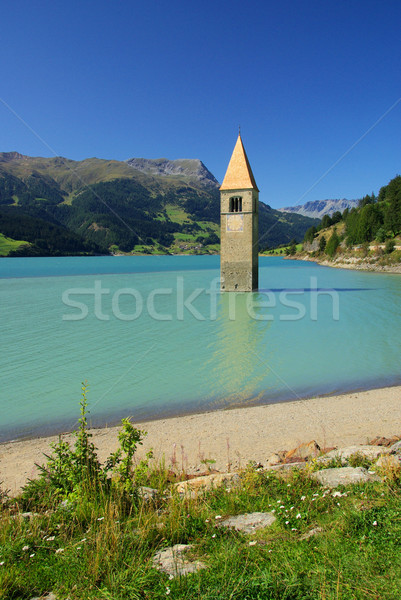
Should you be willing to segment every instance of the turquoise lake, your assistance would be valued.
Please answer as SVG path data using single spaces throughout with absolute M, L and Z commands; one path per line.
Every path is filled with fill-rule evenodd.
M 218 292 L 219 256 L 151 256 L 146 257 L 113 257 L 17 258 L 0 260 L 0 328 L 2 347 L 0 401 L 0 441 L 66 430 L 74 425 L 78 414 L 82 380 L 89 383 L 90 421 L 95 425 L 117 423 L 121 417 L 130 415 L 136 420 L 239 406 L 284 401 L 311 396 L 401 383 L 401 276 L 326 268 L 312 263 L 271 258 L 260 258 L 260 291 L 250 294 L 222 294 Z

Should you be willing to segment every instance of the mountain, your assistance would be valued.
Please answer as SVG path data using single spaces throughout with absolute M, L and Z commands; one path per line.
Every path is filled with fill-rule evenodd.
M 345 199 L 331 199 L 310 201 L 304 204 L 291 207 L 286 207 L 278 209 L 281 212 L 293 213 L 313 218 L 317 218 L 321 219 L 326 214 L 331 216 L 335 212 L 339 211 L 342 213 L 346 208 L 350 209 L 359 205 L 358 204 L 359 200 L 349 200 Z
M 34 255 L 105 253 L 114 252 L 165 253 L 216 253 L 219 249 L 219 230 L 220 216 L 219 183 L 199 159 L 183 159 L 177 160 L 132 158 L 127 161 L 121 161 L 92 158 L 76 161 L 61 157 L 47 158 L 26 156 L 16 152 L 0 153 L 0 233 L 12 240 L 24 240 L 28 242 L 16 253 Z M 281 213 L 260 202 L 260 240 L 262 248 L 287 243 L 294 238 L 301 241 L 306 230 L 317 222 L 301 215 Z
M 126 161 L 128 165 L 137 170 L 150 175 L 175 177 L 194 185 L 198 185 L 215 190 L 218 189 L 220 184 L 212 174 L 199 159 L 185 159 L 169 160 L 164 158 L 156 159 L 133 158 Z

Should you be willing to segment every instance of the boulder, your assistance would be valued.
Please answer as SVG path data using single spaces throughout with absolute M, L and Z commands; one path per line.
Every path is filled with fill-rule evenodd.
M 276 520 L 274 513 L 253 512 L 255 513 L 250 513 L 233 516 L 226 518 L 219 523 L 218 527 L 228 527 L 247 534 L 253 534 L 258 530 L 272 525 Z
M 316 458 L 320 453 L 320 447 L 315 440 L 313 440 L 307 443 L 304 443 L 286 453 L 285 460 L 294 459 L 302 459 L 307 460 L 312 458 Z
M 361 445 L 359 446 L 356 445 L 333 450 L 316 460 L 319 462 L 327 462 L 334 459 L 341 459 L 342 464 L 346 464 L 347 460 L 352 456 L 358 454 L 372 461 L 377 459 L 380 455 L 390 453 L 392 449 L 380 446 Z
M 390 451 L 393 452 L 397 453 L 401 453 L 401 440 L 397 442 L 396 442 L 390 447 Z
M 185 553 L 194 546 L 191 545 L 183 544 L 178 544 L 160 551 L 155 554 L 153 558 L 153 566 L 158 570 L 166 573 L 171 577 L 183 576 L 197 571 L 201 569 L 206 568 L 205 564 L 198 560 L 192 561 L 185 558 Z
M 388 447 L 391 446 L 400 440 L 400 436 L 395 435 L 389 438 L 378 436 L 369 442 L 369 445 L 373 445 L 380 446 Z
M 378 476 L 370 474 L 365 468 L 359 467 L 341 467 L 339 468 L 335 468 L 325 469 L 312 473 L 311 477 L 316 480 L 325 487 L 332 488 L 338 487 L 340 485 L 346 485 L 370 481 L 381 481 Z
M 239 477 L 238 473 L 217 473 L 205 476 L 196 477 L 190 480 L 176 483 L 173 487 L 175 488 L 180 495 L 186 496 L 191 498 L 195 498 L 200 494 L 206 491 L 220 487 L 224 485 L 227 489 L 231 489 L 233 486 L 237 485 L 239 481 Z
M 303 469 L 306 465 L 305 461 L 300 462 L 282 463 L 281 463 L 267 467 L 266 471 L 290 472 L 293 468 L 299 469 Z
M 279 464 L 281 461 L 281 459 L 278 453 L 273 453 L 268 459 L 266 463 L 267 468 L 268 467 Z
M 152 488 L 144 486 L 140 486 L 137 490 L 138 496 L 144 500 L 145 501 L 149 501 L 154 500 L 158 497 L 159 493 L 157 489 Z

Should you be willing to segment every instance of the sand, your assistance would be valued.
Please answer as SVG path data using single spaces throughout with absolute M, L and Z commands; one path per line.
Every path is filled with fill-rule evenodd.
M 386 436 L 401 434 L 401 386 L 399 386 L 333 396 L 314 398 L 283 403 L 218 411 L 152 421 L 137 425 L 148 433 L 136 456 L 140 460 L 151 447 L 157 460 L 164 457 L 167 464 L 175 463 L 177 468 L 184 468 L 192 472 L 205 469 L 204 459 L 216 460 L 212 467 L 225 471 L 229 462 L 232 469 L 244 466 L 250 461 L 255 461 L 264 465 L 272 453 L 279 450 L 289 450 L 300 444 L 314 439 L 322 447 L 336 446 L 341 447 L 353 444 L 365 444 L 377 435 Z M 14 496 L 28 479 L 35 477 L 37 470 L 34 464 L 45 462 L 43 453 L 51 453 L 50 443 L 57 441 L 58 436 L 5 443 L 0 445 L 0 480 L 3 488 L 9 489 Z M 102 461 L 117 448 L 118 427 L 92 430 L 94 441 Z

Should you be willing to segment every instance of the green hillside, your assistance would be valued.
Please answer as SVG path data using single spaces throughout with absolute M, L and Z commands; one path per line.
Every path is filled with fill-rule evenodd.
M 8 256 L 10 252 L 16 251 L 22 246 L 27 244 L 28 242 L 15 240 L 5 236 L 0 233 L 0 256 Z
M 75 161 L 60 157 L 51 158 L 31 157 L 12 152 L 0 154 L 0 232 L 13 239 L 26 239 L 33 246 L 24 250 L 34 255 L 106 253 L 112 252 L 165 253 L 216 253 L 219 249 L 219 231 L 220 213 L 219 184 L 202 163 L 197 160 L 131 159 L 126 162 L 93 158 Z M 309 226 L 319 222 L 296 214 L 281 213 L 260 202 L 260 245 L 264 248 L 289 243 L 293 239 L 301 240 Z

